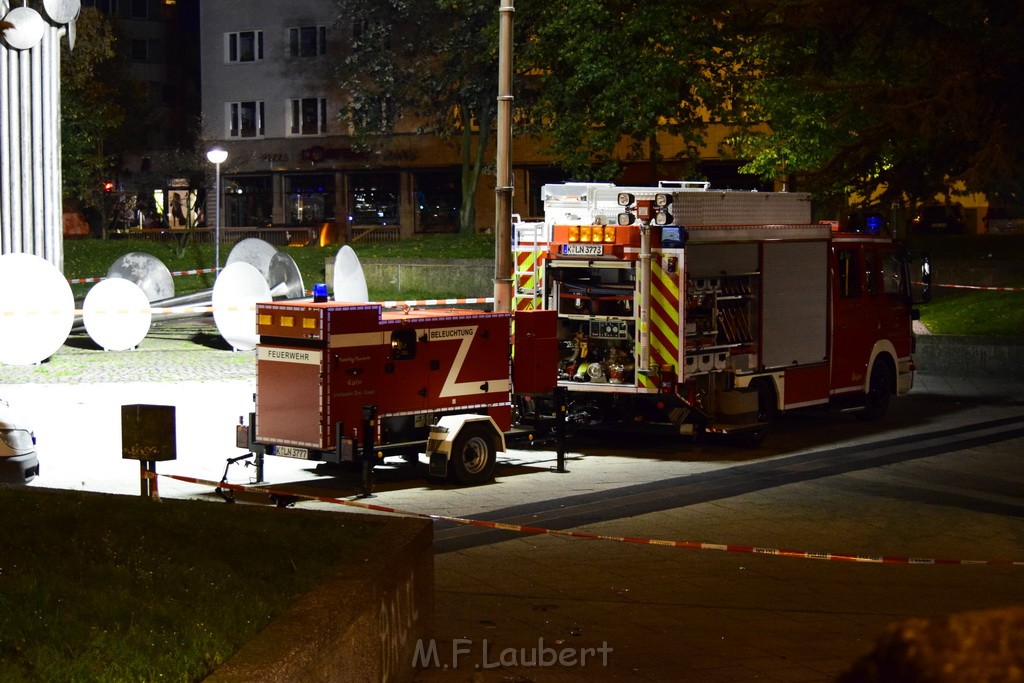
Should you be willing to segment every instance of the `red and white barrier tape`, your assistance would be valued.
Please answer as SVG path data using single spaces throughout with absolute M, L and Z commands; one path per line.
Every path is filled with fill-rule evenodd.
M 979 286 L 948 284 L 941 284 L 931 283 L 933 287 L 964 289 L 994 291 L 1008 291 L 1017 292 L 1024 291 L 1024 287 L 989 286 Z M 913 282 L 917 285 L 924 285 L 924 282 Z
M 736 553 L 764 555 L 805 559 L 882 564 L 921 565 L 951 565 L 1024 566 L 1024 561 L 1004 560 L 974 560 L 861 555 L 802 551 L 727 544 L 717 544 L 689 541 L 674 541 L 605 535 L 503 523 L 406 511 L 388 507 L 338 498 L 317 496 L 257 486 L 243 486 L 184 476 L 146 472 L 146 478 L 163 477 L 188 483 L 238 491 L 262 493 L 354 507 L 377 512 L 389 513 L 533 535 L 552 535 L 590 540 L 599 540 L 700 550 L 713 550 Z
M 170 276 L 196 275 L 215 272 L 215 269 L 210 268 L 208 269 L 197 269 L 171 272 Z M 88 278 L 80 278 L 68 279 L 69 284 L 77 284 L 98 282 L 107 278 L 105 277 L 92 277 Z

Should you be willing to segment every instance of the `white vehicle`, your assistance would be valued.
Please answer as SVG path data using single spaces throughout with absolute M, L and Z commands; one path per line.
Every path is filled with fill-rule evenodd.
M 0 483 L 13 484 L 22 484 L 30 482 L 39 472 L 39 466 L 35 448 L 35 435 L 17 420 L 13 408 L 4 400 L 0 398 Z

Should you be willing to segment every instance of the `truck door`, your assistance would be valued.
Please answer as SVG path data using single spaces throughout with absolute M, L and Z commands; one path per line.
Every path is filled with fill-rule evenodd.
M 873 306 L 871 299 L 875 297 L 880 283 L 877 252 L 869 252 L 870 270 L 865 261 L 865 252 L 859 244 L 836 243 L 833 247 L 832 266 L 834 273 L 832 284 L 832 301 L 833 319 L 832 330 L 831 387 L 833 393 L 842 394 L 862 390 L 866 381 L 867 365 L 871 351 L 878 334 L 877 306 Z

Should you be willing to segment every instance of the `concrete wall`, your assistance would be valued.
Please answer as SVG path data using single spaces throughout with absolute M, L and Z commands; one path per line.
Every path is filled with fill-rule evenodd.
M 398 292 L 413 291 L 420 292 L 427 296 L 446 297 L 489 297 L 493 295 L 494 264 L 493 260 L 461 259 L 446 260 L 434 259 L 408 260 L 380 259 L 359 259 L 369 289 L 384 288 Z M 327 259 L 325 266 L 327 283 L 333 283 L 334 259 Z
M 349 682 L 353 681 L 408 682 L 415 678 L 414 658 L 417 642 L 430 637 L 433 615 L 434 578 L 432 521 L 367 515 L 363 520 L 386 527 L 364 553 L 301 599 L 205 680 L 209 683 L 290 683 L 296 681 Z
M 1024 378 L 1024 339 L 1012 338 L 936 335 L 918 335 L 914 360 L 917 370 L 923 373 L 934 373 L 958 376 L 998 376 L 1010 378 Z

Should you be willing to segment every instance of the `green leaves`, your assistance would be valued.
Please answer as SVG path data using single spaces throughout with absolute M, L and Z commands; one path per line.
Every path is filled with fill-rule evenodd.
M 118 154 L 125 150 L 139 147 L 145 142 L 146 106 L 148 95 L 142 85 L 128 78 L 126 65 L 117 50 L 117 38 L 111 25 L 100 12 L 92 8 L 84 8 L 77 19 L 78 38 L 73 52 L 62 40 L 61 73 L 61 121 L 62 169 L 65 194 L 79 200 L 85 207 L 99 207 L 105 199 L 99 183 L 113 178 Z
M 531 102 L 537 118 L 545 122 L 544 134 L 550 138 L 550 150 L 576 178 L 615 176 L 621 161 L 643 159 L 659 162 L 663 157 L 658 134 L 670 133 L 684 139 L 668 157 L 673 160 L 694 160 L 694 152 L 703 141 L 710 119 L 726 116 L 734 73 L 734 44 L 738 37 L 730 34 L 727 22 L 730 4 L 698 1 L 670 2 L 664 0 L 642 3 L 617 1 L 548 3 L 526 0 L 526 6 L 516 14 L 527 17 L 531 38 L 520 53 L 525 63 L 520 66 L 538 75 L 535 99 Z
M 768 177 L 782 160 L 790 172 L 805 173 L 815 189 L 849 188 L 883 203 L 926 198 L 953 191 L 960 180 L 965 191 L 1024 198 L 1019 170 L 1024 159 L 1024 119 L 1019 115 L 1022 99 L 1020 88 L 1014 85 L 1024 61 L 1018 33 L 1024 17 L 1024 5 L 1000 0 L 977 0 L 973 2 L 907 0 L 879 5 L 843 0 L 811 0 L 799 3 L 776 1 L 761 3 L 766 21 L 750 28 L 752 40 L 746 52 L 758 66 L 744 86 L 743 97 L 758 106 L 772 130 L 740 139 L 740 153 L 754 156 L 748 168 Z

